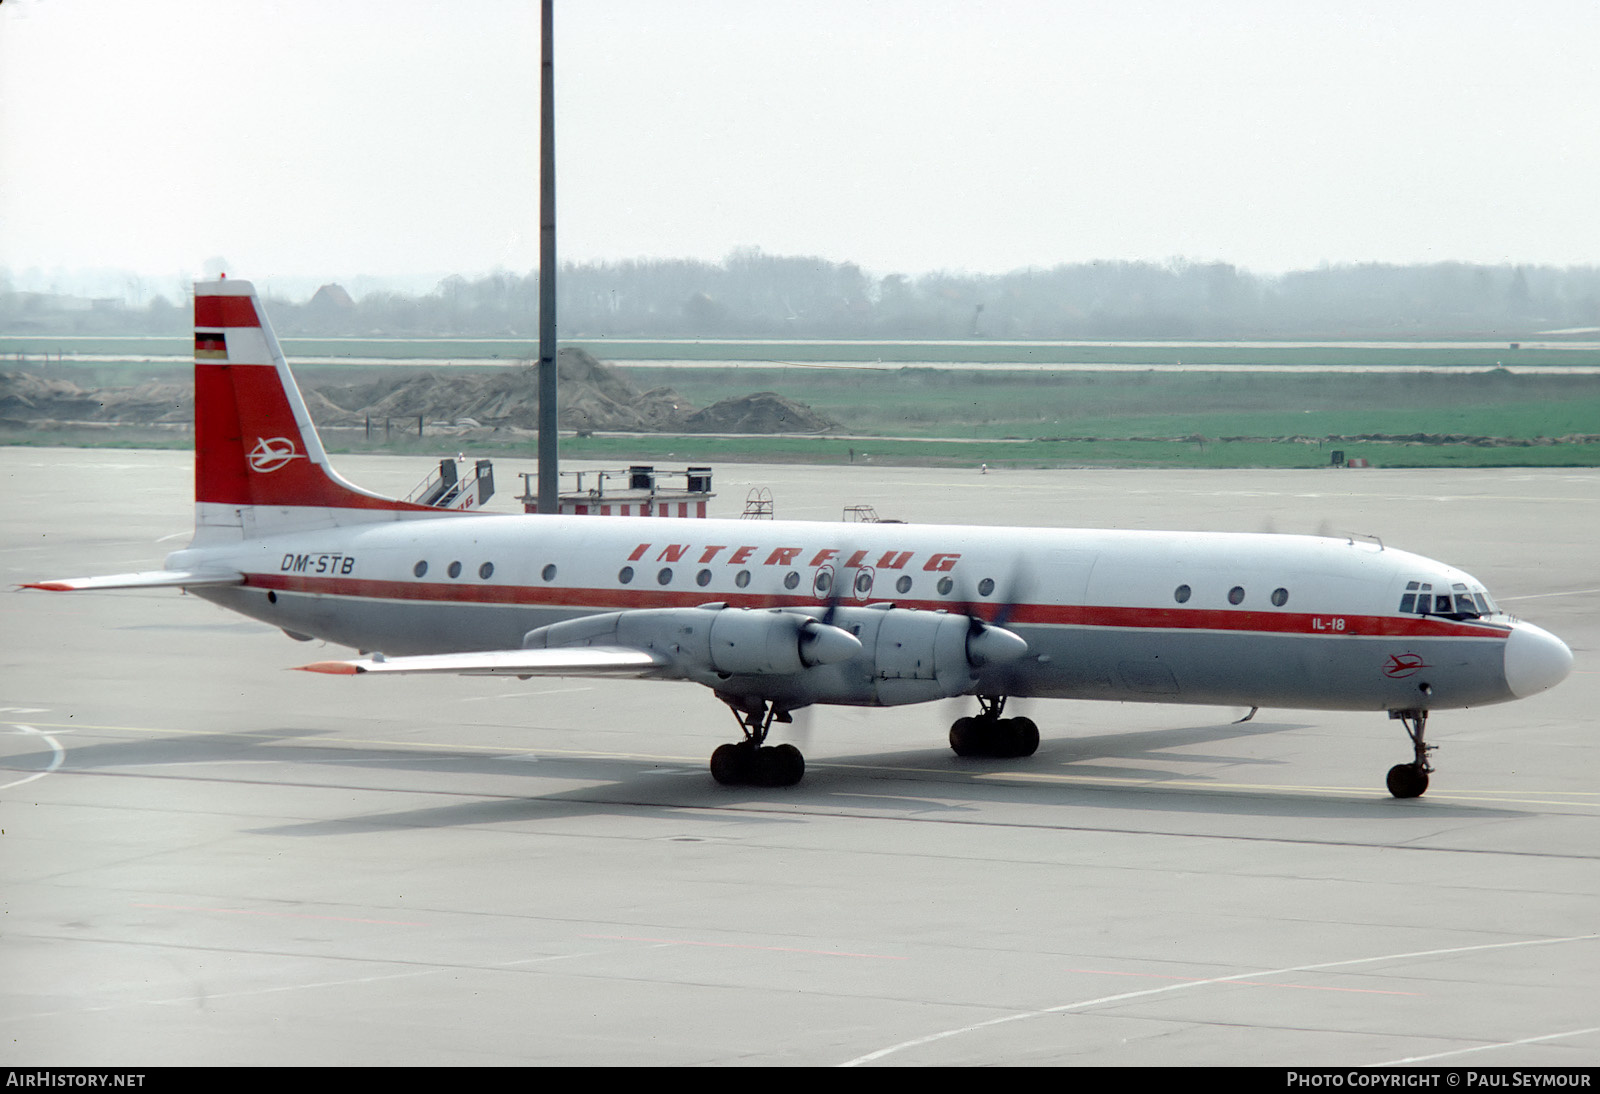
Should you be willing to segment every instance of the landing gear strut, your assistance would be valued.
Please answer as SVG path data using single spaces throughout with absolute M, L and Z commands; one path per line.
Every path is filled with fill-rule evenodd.
M 1006 701 L 1006 696 L 987 696 L 979 695 L 980 713 L 977 717 L 963 717 L 952 724 L 949 736 L 950 747 L 958 756 L 969 757 L 1011 758 L 1033 755 L 1040 742 L 1038 726 L 1027 717 L 1000 718 Z
M 720 696 L 738 720 L 745 738 L 742 742 L 725 744 L 714 750 L 710 762 L 710 771 L 716 781 L 722 785 L 787 786 L 797 784 L 803 776 L 805 768 L 804 755 L 792 744 L 769 746 L 764 744 L 773 721 L 788 723 L 793 720 L 788 710 L 779 708 L 775 702 Z
M 1389 712 L 1390 718 L 1401 721 L 1414 746 L 1415 761 L 1409 764 L 1400 764 L 1391 768 L 1387 775 L 1387 787 L 1395 798 L 1412 798 L 1420 796 L 1426 791 L 1432 769 L 1427 756 L 1436 746 L 1427 744 L 1424 737 L 1428 711 L 1423 709 L 1393 710 Z

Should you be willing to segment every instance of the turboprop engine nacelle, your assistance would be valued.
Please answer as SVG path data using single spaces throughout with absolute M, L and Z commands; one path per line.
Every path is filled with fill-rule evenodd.
M 663 654 L 691 675 L 708 670 L 720 676 L 781 676 L 801 673 L 806 669 L 848 661 L 862 653 L 862 643 L 853 634 L 803 613 L 776 609 L 743 609 L 718 604 L 686 609 L 644 609 L 602 614 L 563 622 L 532 630 L 523 639 L 524 648 L 551 648 L 581 646 L 619 646 Z
M 891 604 L 833 608 L 823 618 L 791 609 L 745 609 L 713 604 L 688 609 L 640 609 L 585 617 L 531 630 L 524 638 L 525 648 L 600 646 L 645 650 L 662 656 L 669 662 L 662 675 L 698 681 L 727 694 L 779 700 L 793 706 L 822 702 L 890 706 L 922 702 L 967 693 L 985 666 L 1013 662 L 1027 653 L 1027 643 L 1011 630 L 955 613 L 897 608 Z
M 1027 642 L 1014 632 L 967 616 L 940 611 L 898 608 L 888 604 L 837 609 L 832 622 L 858 637 L 867 655 L 860 660 L 812 675 L 815 701 L 854 702 L 888 706 L 916 703 L 967 693 L 983 666 L 1015 661 L 1027 652 Z M 868 671 L 864 674 L 850 674 L 863 661 Z

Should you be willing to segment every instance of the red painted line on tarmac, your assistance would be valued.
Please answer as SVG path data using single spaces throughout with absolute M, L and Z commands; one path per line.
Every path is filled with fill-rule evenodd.
M 1226 980 L 1228 984 L 1321 991 L 1408 996 L 1420 996 L 1424 993 L 1311 985 L 1235 980 Z M 1193 983 L 1212 983 L 1216 978 L 1195 978 L 1161 974 L 1073 968 L 1065 971 L 1088 974 L 1146 978 Z
M 321 920 L 377 925 L 429 926 L 429 924 L 407 921 L 395 921 L 376 919 L 248 910 L 223 908 L 136 903 L 132 907 L 165 910 L 173 910 L 222 914 Z
M 888 960 L 907 960 L 903 956 L 820 950 L 797 948 L 709 942 L 692 940 L 610 935 L 582 935 L 585 939 L 612 940 L 698 947 L 797 953 L 834 957 L 866 958 Z

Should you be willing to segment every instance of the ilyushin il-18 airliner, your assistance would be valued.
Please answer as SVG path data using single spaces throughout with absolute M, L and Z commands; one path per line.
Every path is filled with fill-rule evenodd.
M 1414 758 L 1389 770 L 1387 788 L 1398 798 L 1423 794 L 1431 768 L 1424 729 L 1431 712 L 1521 699 L 1556 685 L 1571 671 L 1572 653 L 1558 637 L 1500 611 L 1481 582 L 1454 567 L 1364 539 L 1287 535 L 471 513 L 387 498 L 352 485 L 334 471 L 251 283 L 223 278 L 195 285 L 195 537 L 159 571 L 35 582 L 41 590 L 176 587 L 290 633 L 355 648 L 360 656 L 303 666 L 319 673 L 626 677 L 700 682 L 734 712 L 742 739 L 714 749 L 710 772 L 719 783 L 788 786 L 802 779 L 805 759 L 792 744 L 766 744 L 772 727 L 808 705 L 898 706 L 972 695 L 978 709 L 949 728 L 950 747 L 962 757 L 1031 756 L 1041 739 L 1032 719 L 1001 716 L 1009 696 L 1384 712 L 1407 730 Z

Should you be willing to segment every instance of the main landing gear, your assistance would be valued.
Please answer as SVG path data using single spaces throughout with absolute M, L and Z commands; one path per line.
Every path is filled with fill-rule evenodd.
M 769 746 L 764 744 L 773 721 L 788 723 L 792 721 L 792 715 L 771 701 L 723 698 L 738 720 L 745 737 L 742 742 L 721 745 L 713 752 L 710 762 L 710 772 L 719 784 L 775 787 L 796 785 L 802 778 L 806 767 L 802 753 L 792 744 Z
M 1041 741 L 1038 727 L 1031 719 L 1024 717 L 1000 718 L 1006 701 L 1006 696 L 985 696 L 979 695 L 980 713 L 977 717 L 962 717 L 952 724 L 949 736 L 950 747 L 960 757 L 1012 758 L 1033 755 Z
M 1400 720 L 1413 744 L 1415 759 L 1413 763 L 1396 765 L 1390 769 L 1387 775 L 1387 787 L 1395 798 L 1412 798 L 1422 796 L 1429 784 L 1429 774 L 1433 770 L 1427 756 L 1436 746 L 1426 744 L 1424 736 L 1428 711 L 1421 709 L 1407 710 L 1393 710 L 1389 712 L 1390 719 Z

